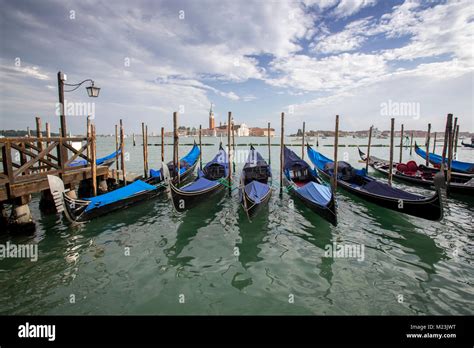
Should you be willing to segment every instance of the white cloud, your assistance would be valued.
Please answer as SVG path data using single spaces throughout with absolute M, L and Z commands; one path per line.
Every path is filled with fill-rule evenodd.
M 327 57 L 320 59 L 312 58 L 305 55 L 297 55 L 287 58 L 274 61 L 272 64 L 273 69 L 283 76 L 273 79 L 268 79 L 267 82 L 276 86 L 291 88 L 296 88 L 308 91 L 326 91 L 349 87 L 354 84 L 377 78 L 387 72 L 387 66 L 381 56 L 356 53 L 354 54 L 344 53 L 339 55 Z
M 358 12 L 362 9 L 366 7 L 373 6 L 376 4 L 376 0 L 341 0 L 337 6 L 334 10 L 334 14 L 338 17 L 342 17 L 342 18 L 350 16 Z

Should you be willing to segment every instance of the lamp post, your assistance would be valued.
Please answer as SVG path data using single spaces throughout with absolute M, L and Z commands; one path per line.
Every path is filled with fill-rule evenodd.
M 67 75 L 59 71 L 57 75 L 58 81 L 58 86 L 60 114 L 61 137 L 67 137 L 66 121 L 64 107 L 64 92 L 70 92 L 74 91 L 80 87 L 80 86 L 86 82 L 90 82 L 90 86 L 86 87 L 87 92 L 89 97 L 99 97 L 100 88 L 94 86 L 94 81 L 90 79 L 87 79 L 79 83 L 75 84 L 69 84 L 64 82 L 67 81 Z M 64 86 L 73 87 L 72 89 L 68 90 L 64 90 Z

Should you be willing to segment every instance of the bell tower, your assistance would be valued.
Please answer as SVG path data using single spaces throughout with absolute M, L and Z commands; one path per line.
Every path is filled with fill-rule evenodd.
M 215 121 L 214 114 L 212 108 L 212 102 L 211 105 L 209 113 L 209 129 L 213 130 L 215 127 Z

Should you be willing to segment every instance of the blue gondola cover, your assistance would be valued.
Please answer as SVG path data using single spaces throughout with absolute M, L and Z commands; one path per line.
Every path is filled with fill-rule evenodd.
M 320 205 L 324 206 L 328 204 L 331 200 L 332 194 L 330 187 L 313 182 L 309 182 L 309 183 L 302 187 L 297 189 L 297 192 L 307 199 Z
M 154 186 L 139 180 L 138 180 L 130 184 L 121 188 L 105 194 L 99 196 L 83 199 L 92 202 L 87 207 L 85 211 L 87 211 L 107 205 L 129 197 L 144 191 L 152 191 L 158 189 Z
M 267 195 L 270 190 L 270 188 L 268 184 L 264 184 L 260 182 L 257 181 L 253 181 L 251 182 L 245 186 L 245 191 L 248 197 L 254 202 L 258 204 Z
M 461 172 L 470 173 L 474 173 L 474 163 L 463 162 L 454 160 L 452 160 L 451 164 L 451 168 L 457 171 Z M 440 165 L 442 162 L 442 156 L 436 154 L 430 153 L 429 154 L 429 161 L 434 164 Z M 415 150 L 417 154 L 421 157 L 425 159 L 426 157 L 426 152 L 420 148 L 416 143 L 415 146 Z M 448 159 L 446 157 L 445 159 L 445 163 L 448 163 Z
M 187 155 L 181 158 L 180 163 L 180 175 L 184 174 L 185 171 L 196 162 L 199 157 L 200 153 L 199 147 L 198 147 L 195 143 L 193 147 Z M 157 177 L 161 177 L 161 169 L 150 169 L 150 177 L 157 178 Z
M 117 150 L 119 151 L 114 151 L 114 152 L 108 155 L 101 158 L 96 159 L 96 165 L 101 165 L 106 161 L 116 157 L 116 156 L 120 155 L 121 151 L 121 149 Z M 69 166 L 72 167 L 77 166 L 86 165 L 89 163 L 84 159 L 78 159 L 72 162 L 71 162 Z

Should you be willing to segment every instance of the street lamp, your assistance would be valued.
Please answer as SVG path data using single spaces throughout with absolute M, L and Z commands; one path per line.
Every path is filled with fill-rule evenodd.
M 66 124 L 66 120 L 64 110 L 64 92 L 72 92 L 78 89 L 83 83 L 89 82 L 90 86 L 86 87 L 87 92 L 89 97 L 99 97 L 100 88 L 94 86 L 94 81 L 90 79 L 87 79 L 79 83 L 75 84 L 71 84 L 65 83 L 67 76 L 63 73 L 60 70 L 57 75 L 58 79 L 58 86 L 60 109 L 60 114 L 61 134 L 62 138 L 67 136 Z M 64 90 L 64 86 L 73 87 L 69 90 Z

